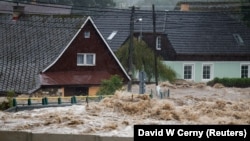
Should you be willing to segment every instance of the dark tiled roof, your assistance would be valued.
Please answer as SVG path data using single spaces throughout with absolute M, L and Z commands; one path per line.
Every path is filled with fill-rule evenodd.
M 124 10 L 108 11 L 100 12 L 97 16 L 95 15 L 94 14 L 93 19 L 98 28 L 106 40 L 108 42 L 113 51 L 116 51 L 124 42 L 129 37 L 130 33 L 130 26 L 131 10 L 126 10 L 122 9 Z M 134 19 L 134 33 L 139 32 L 142 30 L 144 32 L 153 32 L 153 27 L 152 22 L 153 24 L 152 17 L 152 12 L 148 11 L 135 10 Z M 158 21 L 156 21 L 157 26 L 156 29 L 157 32 L 162 32 L 164 27 L 164 13 L 160 11 L 160 14 L 157 14 Z M 117 31 L 117 33 L 112 40 L 107 40 L 109 36 L 113 31 Z M 139 17 L 140 18 L 144 19 L 142 21 L 138 21 Z
M 35 13 L 52 14 L 71 14 L 71 10 L 72 6 L 60 5 L 50 4 L 26 3 L 20 3 L 17 5 L 21 6 L 25 6 L 25 13 Z M 13 9 L 13 6 L 15 6 L 18 4 L 11 2 L 0 1 L 0 12 L 3 13 L 12 13 Z
M 250 28 L 248 28 L 240 22 L 235 20 L 231 18 L 228 14 L 219 12 L 201 12 L 165 11 L 156 11 L 156 32 L 161 33 L 166 33 L 169 40 L 176 53 L 183 54 L 220 54 L 224 53 L 228 54 L 233 53 L 250 53 Z M 123 43 L 128 36 L 130 32 L 129 23 L 131 12 L 130 10 L 122 10 L 118 12 L 104 12 L 100 15 L 93 18 L 96 24 L 105 38 L 106 40 L 113 31 L 118 30 L 117 34 L 111 41 L 107 41 L 115 52 Z M 153 32 L 152 11 L 148 11 L 136 10 L 134 18 L 135 20 L 134 27 L 134 32 L 140 32 L 144 33 Z M 239 46 L 233 35 L 238 33 L 244 42 L 244 46 Z M 140 18 L 144 19 L 140 23 L 135 21 Z
M 177 53 L 190 54 L 228 54 L 233 53 L 231 54 L 242 53 L 250 53 L 250 28 L 248 28 L 244 25 L 239 22 L 232 19 L 227 15 L 222 13 L 208 12 L 204 13 L 192 12 L 169 12 L 167 15 L 167 22 L 166 29 L 165 33 L 168 34 L 168 37 L 173 47 Z M 238 44 L 234 37 L 234 33 L 240 35 L 245 44 L 241 46 Z
M 119 10 L 115 12 L 111 11 L 102 12 L 97 15 L 93 16 L 93 19 L 97 27 L 102 34 L 105 39 L 114 52 L 115 51 L 124 43 L 124 42 L 128 37 L 130 33 L 129 28 L 130 30 L 130 16 L 131 12 L 128 10 Z M 109 40 L 107 39 L 109 36 L 113 31 L 117 31 L 117 33 L 112 40 Z
M 39 87 L 39 73 L 56 59 L 60 53 L 66 46 L 76 33 L 85 20 L 85 17 L 74 17 L 74 18 L 58 16 L 48 16 L 30 15 L 26 15 L 17 21 L 12 21 L 12 15 L 1 14 L 0 17 L 0 60 L 0 92 L 3 91 L 15 90 L 17 92 L 24 93 L 31 92 Z
M 16 90 L 16 92 L 25 93 L 30 92 L 40 86 L 39 83 L 39 73 L 56 59 L 60 53 L 66 46 L 76 33 L 79 28 L 84 22 L 86 18 L 80 17 L 56 16 L 26 15 L 17 21 L 12 21 L 12 15 L 0 14 L 0 87 L 0 91 Z M 250 29 L 226 15 L 222 13 L 206 12 L 201 13 L 195 12 L 167 11 L 156 11 L 156 32 L 162 33 L 166 33 L 169 41 L 171 45 L 177 54 L 250 54 Z M 109 11 L 101 12 L 92 17 L 98 29 L 106 40 L 114 52 L 122 45 L 129 35 L 129 23 L 131 10 L 118 10 L 116 11 Z M 135 33 L 153 32 L 152 19 L 152 11 L 135 11 Z M 244 46 L 239 46 L 233 34 L 239 35 L 244 42 Z M 107 39 L 114 30 L 118 32 L 111 41 Z M 137 18 L 142 18 L 142 22 L 136 22 Z

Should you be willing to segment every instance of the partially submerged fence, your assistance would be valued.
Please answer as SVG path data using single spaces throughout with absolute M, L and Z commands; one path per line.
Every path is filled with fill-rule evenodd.
M 80 96 L 62 97 L 20 97 L 16 97 L 12 99 L 12 108 L 11 108 L 6 111 L 15 111 L 27 109 L 39 108 L 50 107 L 69 106 L 75 104 L 85 103 L 87 104 L 94 101 L 97 102 L 101 101 L 104 98 L 114 96 L 112 95 L 100 95 L 98 96 Z M 170 96 L 170 92 L 169 90 L 166 92 L 159 92 L 158 97 L 158 98 L 163 99 L 166 97 L 169 98 Z M 151 93 L 149 95 L 150 98 L 153 98 L 153 92 L 151 89 Z
M 101 95 L 99 96 L 80 96 L 62 97 L 36 97 L 18 98 L 19 97 L 13 98 L 12 105 L 13 107 L 18 106 L 24 106 L 29 105 L 27 106 L 34 105 L 42 105 L 59 104 L 57 105 L 64 104 L 73 104 L 82 103 L 84 102 L 89 103 L 91 101 L 99 101 L 106 97 L 109 97 L 113 95 Z
M 80 96 L 62 97 L 26 97 L 20 97 L 13 98 L 12 105 L 13 107 L 17 106 L 34 105 L 43 105 L 56 104 L 60 105 L 61 104 L 71 104 L 84 103 L 84 102 L 88 103 L 91 101 L 95 101 L 97 102 L 101 100 L 106 97 L 110 97 L 114 95 L 100 95 L 98 96 Z M 160 94 L 158 95 L 160 99 L 162 99 L 166 97 L 169 98 L 170 96 L 170 92 L 169 90 L 166 92 L 160 92 Z M 153 98 L 153 92 L 151 89 L 151 94 L 148 95 L 152 98 Z
M 15 112 L 25 110 L 30 110 L 39 108 L 54 107 L 61 107 L 70 106 L 76 104 L 80 104 L 85 103 L 88 105 L 89 102 L 98 102 L 102 100 L 104 98 L 114 96 L 112 95 L 102 95 L 98 96 L 80 96 L 62 97 L 16 97 L 12 99 L 12 107 L 4 111 L 9 112 Z

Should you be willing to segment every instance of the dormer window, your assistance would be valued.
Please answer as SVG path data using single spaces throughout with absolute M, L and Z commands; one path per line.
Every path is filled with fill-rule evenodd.
M 90 38 L 90 31 L 85 31 L 84 34 L 84 38 Z
M 239 34 L 233 34 L 233 36 L 235 40 L 239 46 L 244 46 L 244 42 L 242 38 Z
M 161 36 L 157 36 L 156 41 L 156 50 L 161 50 Z

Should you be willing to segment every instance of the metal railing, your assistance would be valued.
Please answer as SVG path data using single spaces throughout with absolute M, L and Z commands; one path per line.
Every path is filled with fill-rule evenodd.
M 12 99 L 12 105 L 13 107 L 18 106 L 42 105 L 59 104 L 57 105 L 64 104 L 70 104 L 85 103 L 83 102 L 89 103 L 91 101 L 99 101 L 106 97 L 110 97 L 114 95 L 101 95 L 99 96 L 80 96 L 62 97 L 34 97 L 20 98 L 16 97 Z

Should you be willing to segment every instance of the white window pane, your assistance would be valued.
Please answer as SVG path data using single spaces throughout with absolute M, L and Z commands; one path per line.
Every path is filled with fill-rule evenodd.
M 249 70 L 248 65 L 242 65 L 241 68 L 241 78 L 248 78 L 248 72 Z
M 82 66 L 90 66 L 91 64 L 91 66 L 95 65 L 95 54 L 91 53 L 78 53 L 77 56 L 77 65 Z
M 185 66 L 184 67 L 184 79 L 192 79 L 192 66 L 187 66 L 189 65 Z
M 84 55 L 80 54 L 78 55 L 77 56 L 77 64 L 84 64 Z
M 157 50 L 161 50 L 161 36 L 158 36 L 156 39 L 156 48 Z
M 211 77 L 211 66 L 209 65 L 204 65 L 203 68 L 203 79 L 210 79 Z
M 89 31 L 85 31 L 84 34 L 84 38 L 90 38 L 90 32 Z
M 88 57 L 86 58 L 87 64 L 94 64 L 94 57 L 91 53 L 91 56 L 90 54 L 86 56 Z

